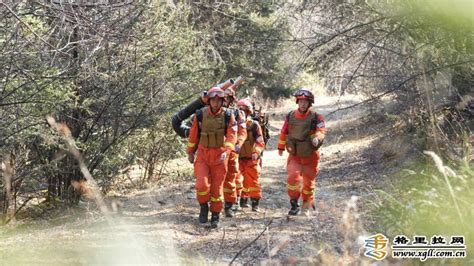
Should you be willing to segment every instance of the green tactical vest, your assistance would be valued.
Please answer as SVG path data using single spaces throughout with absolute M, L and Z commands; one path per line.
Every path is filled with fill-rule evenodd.
M 202 119 L 200 127 L 200 138 L 199 143 L 207 148 L 216 148 L 224 146 L 224 141 L 226 132 L 225 131 L 225 111 L 221 112 L 219 115 L 215 116 L 210 115 L 208 111 L 209 107 L 202 108 Z
M 312 155 L 316 149 L 312 144 L 310 137 L 311 128 L 312 120 L 315 115 L 311 110 L 309 115 L 304 119 L 297 119 L 293 111 L 288 115 L 288 132 L 286 144 L 286 147 L 289 153 L 301 157 L 307 157 Z
M 253 120 L 249 120 L 252 122 L 249 126 L 247 123 L 247 137 L 241 148 L 240 152 L 239 153 L 239 158 L 247 158 L 251 157 L 256 140 L 255 138 L 256 132 L 256 122 Z

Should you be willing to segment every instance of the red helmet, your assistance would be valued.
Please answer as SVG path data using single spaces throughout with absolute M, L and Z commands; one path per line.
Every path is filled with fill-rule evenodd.
M 292 95 L 296 97 L 296 103 L 298 103 L 298 100 L 301 99 L 306 99 L 310 101 L 310 103 L 314 103 L 314 97 L 313 93 L 309 90 L 305 88 L 301 88 Z
M 212 87 L 212 88 L 208 90 L 207 95 L 208 98 L 210 99 L 215 97 L 224 98 L 225 94 L 223 90 L 221 88 L 217 87 Z
M 242 110 L 247 111 L 251 113 L 252 113 L 253 109 L 252 103 L 251 103 L 249 99 L 242 99 L 237 102 L 237 107 Z

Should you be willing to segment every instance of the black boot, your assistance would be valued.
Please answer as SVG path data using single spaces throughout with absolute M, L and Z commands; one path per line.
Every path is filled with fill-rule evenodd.
M 209 206 L 208 203 L 203 203 L 205 204 L 201 204 L 200 207 L 199 222 L 202 223 L 207 223 L 208 219 Z
M 258 212 L 259 210 L 259 199 L 257 199 L 251 198 L 252 206 L 252 211 Z
M 225 202 L 225 206 L 224 208 L 225 212 L 225 216 L 228 217 L 233 217 L 234 215 L 233 208 L 232 210 L 233 203 L 227 202 Z
M 238 211 L 240 208 L 240 204 L 239 206 L 240 202 L 240 197 L 237 197 L 236 203 L 233 205 L 232 209 L 234 212 L 234 213 Z
M 218 212 L 212 212 L 211 219 L 211 228 L 217 228 L 218 226 L 220 213 Z
M 299 200 L 293 199 L 291 201 L 290 199 L 291 208 L 289 212 L 288 211 L 288 215 L 293 215 L 293 216 L 297 215 L 300 211 L 300 207 L 298 201 Z
M 248 198 L 241 198 L 240 201 L 240 207 L 242 208 L 246 208 L 250 207 L 249 203 L 248 202 Z

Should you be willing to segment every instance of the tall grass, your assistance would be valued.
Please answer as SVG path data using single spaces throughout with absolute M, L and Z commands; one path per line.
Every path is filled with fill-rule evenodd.
M 428 240 L 435 235 L 443 235 L 449 242 L 450 236 L 465 236 L 465 242 L 467 249 L 467 258 L 463 259 L 441 261 L 437 259 L 431 259 L 430 262 L 436 264 L 443 263 L 472 264 L 474 261 L 474 173 L 466 159 L 458 164 L 454 164 L 450 167 L 445 164 L 440 157 L 431 151 L 426 151 L 427 163 L 421 163 L 413 167 L 414 170 L 404 170 L 394 181 L 392 187 L 377 191 L 375 200 L 371 201 L 374 207 L 373 212 L 375 223 L 374 230 L 385 233 L 390 238 L 400 234 L 411 238 L 415 235 L 425 235 Z

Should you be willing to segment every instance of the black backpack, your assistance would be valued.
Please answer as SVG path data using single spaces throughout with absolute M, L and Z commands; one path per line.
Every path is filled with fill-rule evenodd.
M 254 108 L 255 111 L 253 112 L 252 116 L 251 116 L 253 120 L 258 122 L 262 130 L 262 133 L 265 145 L 266 145 L 270 137 L 270 132 L 269 127 L 270 127 L 268 115 L 264 112 L 261 110 L 261 106 L 258 110 Z

